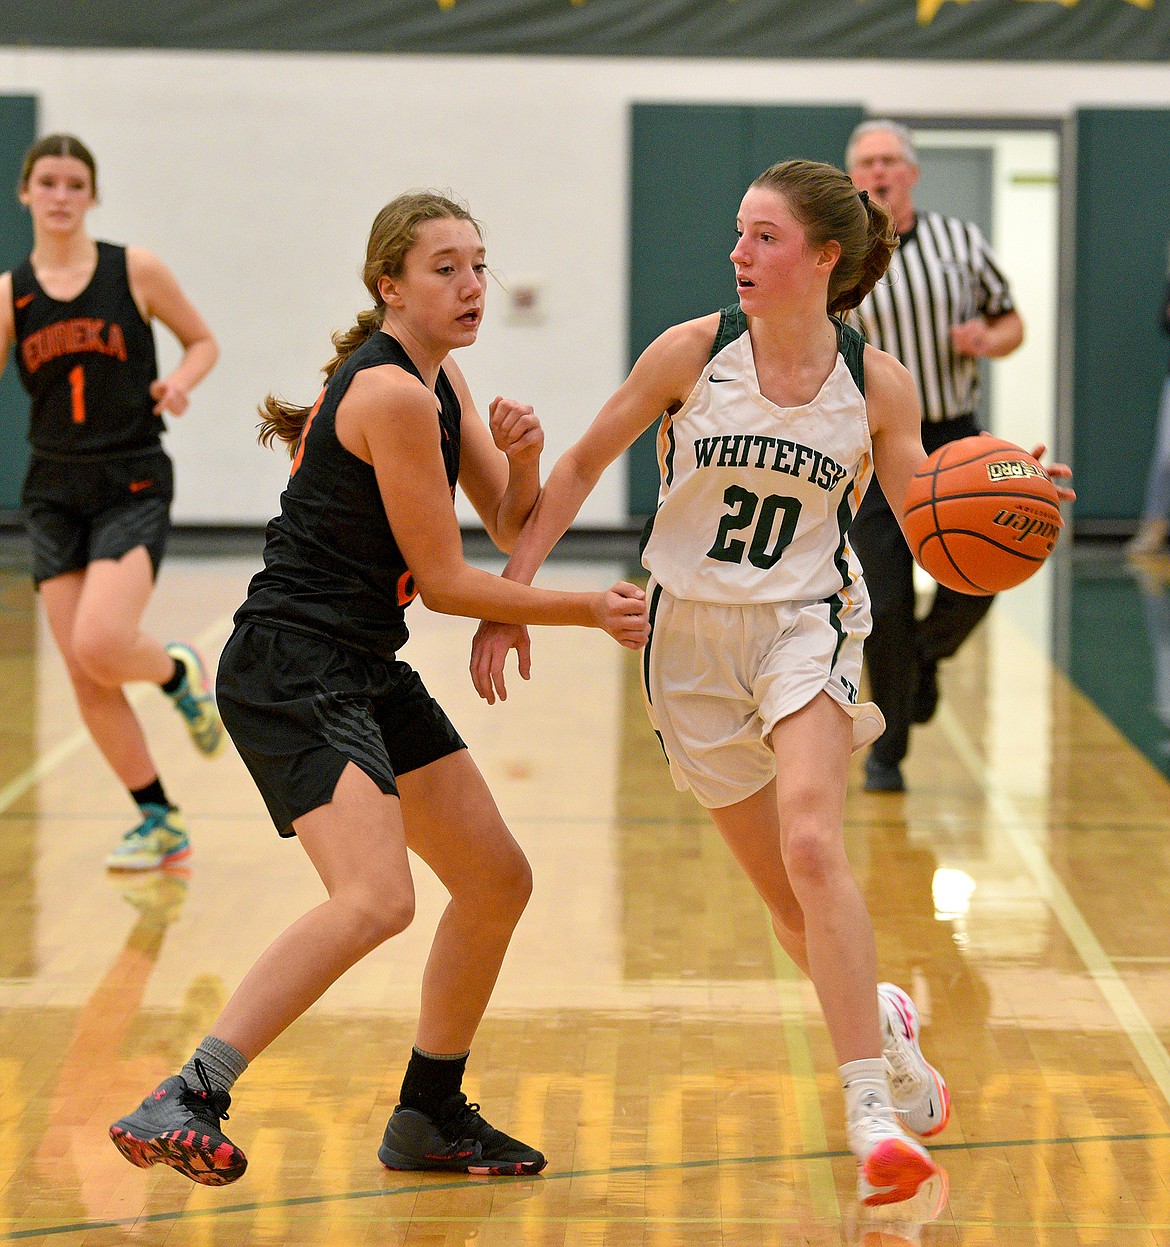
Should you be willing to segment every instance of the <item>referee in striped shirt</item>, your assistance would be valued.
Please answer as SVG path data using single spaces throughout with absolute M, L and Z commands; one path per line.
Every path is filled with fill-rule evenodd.
M 899 359 L 915 378 L 923 410 L 922 441 L 928 454 L 950 441 L 977 433 L 978 358 L 1007 356 L 1021 344 L 1024 331 L 1006 280 L 977 226 L 932 212 L 917 213 L 912 196 L 920 171 L 909 130 L 894 121 L 872 119 L 855 128 L 846 151 L 846 165 L 854 184 L 890 210 L 901 240 L 887 273 L 854 313 L 869 342 Z M 864 647 L 872 694 L 888 724 L 865 762 L 866 791 L 903 792 L 901 764 L 908 750 L 911 724 L 929 721 L 938 701 L 937 664 L 953 655 L 991 607 L 992 597 L 963 595 L 938 584 L 926 617 L 916 621 L 912 558 L 895 516 L 874 479 L 849 534 L 863 567 L 873 607 L 873 630 Z

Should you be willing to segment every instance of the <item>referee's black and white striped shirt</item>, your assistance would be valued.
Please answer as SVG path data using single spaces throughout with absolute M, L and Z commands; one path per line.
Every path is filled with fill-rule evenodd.
M 926 422 L 937 422 L 975 414 L 978 403 L 978 361 L 955 353 L 951 347 L 949 327 L 980 315 L 991 318 L 1015 309 L 1008 284 L 986 240 L 974 224 L 932 212 L 919 213 L 914 227 L 902 236 L 887 273 L 852 315 L 870 343 L 900 359 L 916 380 Z

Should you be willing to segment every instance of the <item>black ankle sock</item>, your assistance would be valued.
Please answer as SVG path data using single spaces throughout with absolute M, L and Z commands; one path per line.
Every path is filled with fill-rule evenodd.
M 414 1047 L 400 1092 L 400 1103 L 403 1107 L 416 1110 L 434 1118 L 446 1100 L 460 1091 L 468 1053 L 450 1056 L 425 1053 Z
M 140 806 L 147 804 L 159 805 L 170 809 L 170 804 L 159 779 L 156 777 L 151 783 L 139 789 L 129 791 L 134 801 Z
M 160 685 L 162 691 L 168 694 L 173 694 L 178 691 L 182 684 L 186 674 L 186 669 L 177 659 L 173 659 L 174 669 L 171 677 Z

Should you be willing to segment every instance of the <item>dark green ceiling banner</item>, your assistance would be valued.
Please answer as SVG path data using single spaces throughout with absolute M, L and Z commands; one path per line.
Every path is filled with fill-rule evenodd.
M 772 58 L 903 58 L 1157 62 L 1170 60 L 1170 0 L 353 0 L 324 6 L 317 0 L 241 0 L 213 5 L 196 0 L 124 0 L 112 5 L 85 0 L 2 0 L 0 44 L 12 46 L 159 48 L 450 54 L 509 54 Z

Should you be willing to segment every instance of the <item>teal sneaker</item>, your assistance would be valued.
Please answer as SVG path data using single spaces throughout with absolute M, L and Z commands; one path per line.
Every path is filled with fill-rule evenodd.
M 138 912 L 140 922 L 151 929 L 163 930 L 179 919 L 182 913 L 189 886 L 190 868 L 181 863 L 158 870 L 114 874 L 115 885 L 123 899 Z
M 184 719 L 192 739 L 201 753 L 208 757 L 213 757 L 220 753 L 225 743 L 225 732 L 200 656 L 190 647 L 181 643 L 169 643 L 165 651 L 184 668 L 184 677 L 178 689 L 169 695 Z
M 157 804 L 146 803 L 139 807 L 143 818 L 140 824 L 126 833 L 119 844 L 106 858 L 107 869 L 121 871 L 146 871 L 179 862 L 190 856 L 191 851 L 188 833 L 178 810 Z

